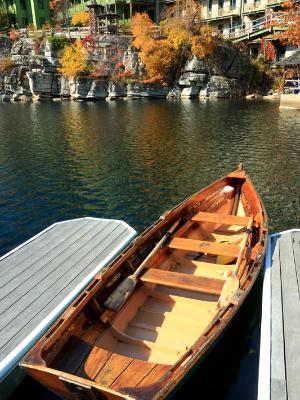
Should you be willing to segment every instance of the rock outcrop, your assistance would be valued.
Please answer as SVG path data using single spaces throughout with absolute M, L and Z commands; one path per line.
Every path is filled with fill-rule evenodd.
M 177 81 L 170 87 L 152 83 L 143 82 L 145 71 L 138 52 L 131 44 L 131 38 L 127 36 L 102 35 L 91 39 L 90 45 L 89 56 L 93 63 L 98 63 L 106 71 L 106 75 L 95 78 L 79 77 L 75 79 L 69 80 L 59 74 L 59 53 L 52 50 L 49 41 L 45 38 L 38 47 L 32 38 L 23 37 L 13 43 L 8 38 L 0 36 L 0 45 L 5 42 L 5 50 L 0 51 L 0 58 L 10 54 L 12 62 L 12 69 L 4 75 L 0 73 L 0 99 L 7 101 L 11 100 L 26 99 L 40 100 L 44 99 L 67 98 L 75 100 L 94 100 L 127 98 L 185 98 L 206 97 L 225 98 L 240 97 L 246 94 L 248 57 L 236 49 L 228 45 L 221 47 L 217 54 L 202 60 L 195 57 L 188 61 Z M 135 79 L 125 78 L 117 79 L 113 74 L 116 63 L 120 59 L 126 71 L 130 71 Z

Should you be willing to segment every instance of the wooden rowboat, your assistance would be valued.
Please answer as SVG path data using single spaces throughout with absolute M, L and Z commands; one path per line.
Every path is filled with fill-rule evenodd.
M 241 167 L 192 196 L 164 215 L 140 236 L 122 253 L 115 260 L 105 272 L 96 276 L 94 280 L 25 357 L 20 365 L 31 375 L 49 389 L 65 399 L 163 399 L 173 394 L 175 389 L 202 360 L 221 335 L 241 306 L 253 286 L 262 265 L 267 239 L 267 217 L 261 201 L 245 171 Z M 139 267 L 147 256 L 147 260 L 130 294 L 116 310 L 109 309 L 109 302 L 123 282 Z M 164 245 L 159 241 L 163 237 Z

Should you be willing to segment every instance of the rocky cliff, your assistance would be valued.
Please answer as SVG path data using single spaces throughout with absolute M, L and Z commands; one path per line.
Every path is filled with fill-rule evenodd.
M 132 47 L 130 37 L 107 35 L 93 38 L 93 46 L 89 56 L 93 61 L 105 66 L 108 75 L 96 78 L 82 77 L 69 80 L 58 73 L 59 61 L 59 54 L 52 49 L 49 40 L 43 39 L 38 47 L 32 38 L 24 37 L 13 43 L 8 38 L 0 38 L 0 65 L 3 58 L 11 57 L 11 65 L 9 69 L 4 71 L 0 69 L 0 100 L 21 100 L 27 99 L 40 100 L 49 98 L 83 100 L 117 99 L 126 97 L 131 98 L 184 98 L 205 97 L 224 98 L 241 97 L 247 93 L 247 74 L 249 62 L 248 56 L 228 44 L 218 49 L 218 53 L 203 60 L 194 57 L 187 62 L 177 81 L 170 87 L 152 83 L 143 83 L 144 69 L 139 57 L 139 53 Z M 112 79 L 111 72 L 115 66 L 116 60 L 120 58 L 125 69 L 131 71 L 135 79 Z

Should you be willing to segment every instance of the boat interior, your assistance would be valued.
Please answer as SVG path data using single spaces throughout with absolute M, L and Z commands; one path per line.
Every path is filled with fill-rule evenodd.
M 134 292 L 108 323 L 104 324 L 101 318 L 90 317 L 87 311 L 80 316 L 84 321 L 85 328 L 77 332 L 75 328 L 72 334 L 51 360 L 49 367 L 88 379 L 108 388 L 128 393 L 132 390 L 150 386 L 176 364 L 180 369 L 188 359 L 185 355 L 197 340 L 207 332 L 220 311 L 220 299 L 225 283 L 234 272 L 237 262 L 245 250 L 245 234 L 253 228 L 253 223 L 242 187 L 241 193 L 237 193 L 236 186 L 227 184 L 210 196 L 210 205 L 200 206 L 186 220 L 182 222 L 166 244 L 152 257 L 143 273 Z M 247 261 L 244 256 L 236 275 L 241 279 L 246 269 Z M 256 240 L 253 235 L 247 243 L 253 248 Z M 98 305 L 95 299 L 92 307 L 96 309 Z

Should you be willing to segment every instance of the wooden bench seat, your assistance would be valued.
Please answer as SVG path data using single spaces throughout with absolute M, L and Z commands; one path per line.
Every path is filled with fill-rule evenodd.
M 250 218 L 251 217 L 245 217 L 233 215 L 229 215 L 213 213 L 200 212 L 193 216 L 192 219 L 193 221 L 202 222 L 208 222 L 220 224 L 229 225 L 247 226 L 249 222 Z
M 220 279 L 215 279 L 202 277 L 186 274 L 162 270 L 151 268 L 141 277 L 141 281 L 145 283 L 152 283 L 164 286 L 193 291 L 207 293 L 209 294 L 220 295 L 223 287 L 224 281 Z
M 240 251 L 240 247 L 238 245 L 226 244 L 202 241 L 193 239 L 181 238 L 176 237 L 170 242 L 169 247 L 175 249 L 200 253 L 210 254 L 215 255 L 226 256 L 236 258 L 238 257 Z

